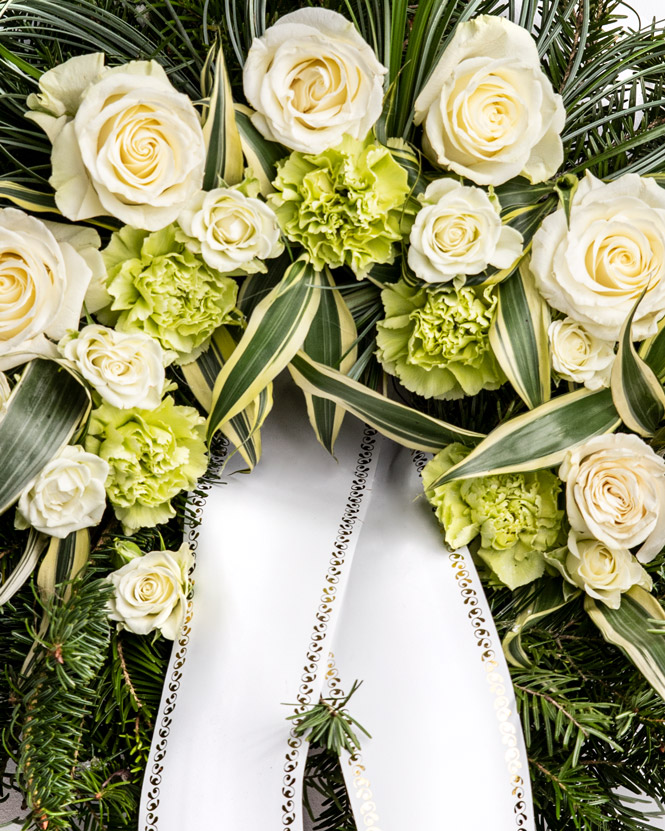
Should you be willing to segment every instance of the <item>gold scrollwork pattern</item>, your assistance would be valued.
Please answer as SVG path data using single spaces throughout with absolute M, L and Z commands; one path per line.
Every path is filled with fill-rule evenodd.
M 491 613 L 483 611 L 481 606 L 482 590 L 476 591 L 474 577 L 468 568 L 464 554 L 458 551 L 451 551 L 448 556 L 469 619 L 486 675 L 486 680 L 494 702 L 494 707 L 502 742 L 506 749 L 504 756 L 514 800 L 514 809 L 516 828 L 523 829 L 528 825 L 528 808 L 525 789 L 525 783 L 521 773 L 527 771 L 528 767 L 522 757 L 518 732 L 515 723 L 511 720 L 513 699 L 510 693 L 511 687 L 499 670 L 501 664 L 493 645 L 490 631 L 487 627 L 487 621 L 491 619 Z M 413 462 L 420 475 L 429 457 L 420 451 L 413 451 L 412 456 Z
M 359 454 L 345 510 L 340 523 L 325 578 L 321 598 L 310 640 L 300 685 L 296 699 L 298 703 L 293 714 L 301 714 L 311 706 L 322 656 L 326 656 L 325 644 L 328 626 L 337 596 L 337 587 L 342 574 L 347 552 L 365 494 L 376 442 L 376 430 L 366 426 L 361 441 Z M 299 765 L 303 740 L 292 730 L 289 736 L 283 769 L 282 788 L 282 828 L 289 828 L 296 822 L 297 816 L 296 798 L 298 794 L 296 773 Z
M 150 787 L 146 800 L 146 822 L 143 831 L 158 831 L 161 783 L 170 732 L 187 655 L 193 615 L 193 598 L 190 594 L 186 611 L 184 623 L 178 639 L 170 677 L 166 683 L 166 697 L 163 704 L 161 721 L 156 727 L 153 739 L 155 744 L 151 767 L 147 774 Z M 228 440 L 222 439 L 214 444 L 207 473 L 199 483 L 196 491 L 190 494 L 188 501 L 190 521 L 187 536 L 187 541 L 194 556 L 194 562 L 190 575 L 192 589 L 195 584 L 193 577 L 196 566 L 196 554 L 199 538 L 199 528 L 208 495 L 218 478 L 228 451 Z

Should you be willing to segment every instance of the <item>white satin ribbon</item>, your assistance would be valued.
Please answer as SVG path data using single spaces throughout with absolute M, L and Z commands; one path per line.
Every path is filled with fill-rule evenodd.
M 508 673 L 487 605 L 470 558 L 446 551 L 435 521 L 423 497 L 413 455 L 347 417 L 333 460 L 315 442 L 299 391 L 284 385 L 263 432 L 263 459 L 250 476 L 234 472 L 241 460 L 232 459 L 202 505 L 202 524 L 189 534 L 197 550 L 194 599 L 182 634 L 173 651 L 144 786 L 139 831 L 190 831 L 225 826 L 242 831 L 302 831 L 302 782 L 307 744 L 294 736 L 286 716 L 312 706 L 326 687 L 342 695 L 355 679 L 364 680 L 349 709 L 374 735 L 363 742 L 362 757 L 347 761 L 345 773 L 359 830 L 394 831 L 416 828 L 510 831 L 533 828 L 525 756 Z

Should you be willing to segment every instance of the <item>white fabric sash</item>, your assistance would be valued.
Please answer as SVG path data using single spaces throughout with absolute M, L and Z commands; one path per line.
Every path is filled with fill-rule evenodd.
M 284 385 L 263 433 L 263 459 L 251 475 L 234 472 L 243 466 L 237 454 L 227 462 L 220 483 L 192 503 L 203 521 L 188 534 L 197 555 L 194 595 L 181 636 L 174 646 L 144 785 L 139 831 L 196 831 L 224 826 L 239 831 L 302 831 L 302 781 L 308 744 L 294 736 L 287 715 L 307 709 L 323 694 L 342 695 L 356 678 L 364 681 L 349 710 L 374 736 L 364 740 L 361 756 L 345 762 L 345 772 L 359 830 L 396 831 L 412 828 L 510 831 L 533 828 L 525 755 L 508 673 L 487 604 L 470 558 L 445 550 L 436 522 L 421 494 L 416 465 L 420 459 L 348 417 L 338 442 L 335 461 L 317 444 L 306 419 L 304 402 L 299 391 Z

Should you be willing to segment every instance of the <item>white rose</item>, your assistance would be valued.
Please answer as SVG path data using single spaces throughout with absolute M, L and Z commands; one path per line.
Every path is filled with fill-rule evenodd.
M 591 538 L 586 538 L 571 531 L 568 538 L 568 553 L 565 560 L 565 575 L 570 582 L 585 591 L 590 597 L 600 600 L 610 608 L 618 609 L 621 602 L 621 595 L 637 584 L 648 591 L 653 587 L 651 578 L 627 548 L 611 548 L 601 541 Z
M 581 324 L 570 318 L 551 322 L 548 330 L 553 368 L 563 379 L 576 383 L 582 384 L 592 391 L 609 386 L 612 367 L 615 358 L 614 343 L 597 338 Z
M 92 277 L 92 272 L 86 261 L 68 241 L 59 242 L 45 223 L 17 209 L 0 209 L 0 369 L 6 370 L 37 356 L 58 357 L 56 347 L 47 338 L 59 339 L 70 329 L 77 328 L 85 295 Z
M 454 279 L 483 272 L 491 265 L 500 269 L 508 268 L 521 256 L 523 239 L 520 232 L 502 223 L 498 204 L 479 188 L 465 186 L 453 179 L 441 179 L 430 183 L 423 196 L 423 206 L 417 215 L 410 234 L 409 265 L 420 279 L 432 283 L 450 282 Z
M 280 239 L 280 230 L 275 213 L 259 199 L 248 197 L 235 189 L 219 188 L 207 192 L 201 191 L 194 195 L 177 220 L 187 237 L 185 244 L 196 253 L 200 253 L 204 261 L 212 268 L 222 272 L 240 270 L 250 273 L 266 270 L 263 260 L 280 255 L 283 249 Z
M 61 341 L 60 349 L 65 358 L 73 362 L 82 375 L 111 406 L 123 409 L 133 408 L 153 409 L 160 404 L 165 381 L 164 354 L 158 342 L 144 333 L 124 333 L 93 323 L 83 328 L 77 336 Z
M 629 173 L 606 185 L 588 173 L 574 195 L 569 224 L 562 208 L 546 217 L 533 239 L 531 266 L 540 292 L 550 305 L 583 324 L 588 331 L 605 340 L 618 340 L 621 328 L 644 289 L 646 293 L 636 312 L 632 328 L 632 338 L 639 341 L 656 333 L 658 320 L 665 312 L 665 191 L 653 180 Z
M 383 78 L 387 71 L 379 62 L 371 48 L 358 33 L 352 23 L 336 12 L 317 8 L 305 8 L 283 16 L 258 39 L 253 40 L 244 68 L 243 81 L 246 98 L 256 112 L 251 119 L 259 131 L 269 139 L 280 142 L 290 149 L 310 153 L 318 153 L 338 144 L 345 134 L 363 140 L 377 120 L 383 108 Z
M 41 532 L 54 537 L 64 538 L 75 531 L 100 523 L 106 504 L 105 482 L 109 471 L 107 462 L 77 445 L 65 446 L 58 455 L 48 463 L 32 483 L 25 488 L 18 501 L 16 523 L 17 528 L 32 527 Z
M 563 162 L 563 150 L 560 136 L 565 120 L 565 112 L 560 95 L 554 93 L 550 82 L 542 71 L 536 43 L 527 30 L 501 17 L 483 15 L 471 21 L 461 23 L 415 103 L 415 124 L 424 123 L 426 152 L 438 163 L 481 185 L 498 185 L 522 174 L 534 183 L 551 178 Z
M 188 589 L 188 575 L 193 563 L 193 556 L 188 546 L 184 543 L 178 551 L 154 551 L 135 558 L 107 577 L 115 589 L 110 605 L 110 617 L 120 623 L 122 627 L 140 635 L 145 635 L 159 629 L 164 637 L 171 640 L 176 638 L 184 620 Z
M 189 98 L 175 90 L 161 66 L 154 61 L 136 61 L 114 68 L 103 68 L 103 55 L 84 55 L 70 60 L 43 75 L 40 81 L 41 94 L 30 96 L 28 104 L 37 111 L 28 115 L 43 127 L 53 142 L 51 183 L 55 190 L 57 207 L 69 219 L 78 220 L 100 215 L 111 215 L 136 228 L 152 231 L 160 229 L 174 221 L 188 198 L 202 186 L 206 150 L 199 118 Z
M 653 559 L 665 545 L 665 462 L 637 435 L 620 433 L 595 437 L 568 452 L 559 470 L 559 477 L 567 483 L 566 490 L 567 513 L 572 529 L 582 535 L 594 537 L 613 549 L 641 547 L 636 555 L 640 562 L 645 563 Z

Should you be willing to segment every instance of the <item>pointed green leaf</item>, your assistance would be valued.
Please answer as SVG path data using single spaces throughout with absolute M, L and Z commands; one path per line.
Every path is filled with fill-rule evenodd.
M 282 280 L 255 308 L 240 342 L 218 376 L 214 389 L 211 411 L 208 423 L 208 440 L 228 421 L 248 406 L 288 363 L 303 343 L 317 309 L 320 297 L 320 274 L 302 258 L 289 267 Z
M 366 422 L 383 434 L 406 447 L 429 452 L 437 452 L 452 442 L 461 442 L 468 445 L 476 443 L 483 438 L 481 434 L 459 428 L 393 401 L 335 370 L 313 361 L 300 351 L 293 359 L 289 368 L 296 383 L 306 393 L 330 399 L 361 420 Z
M 276 142 L 272 142 L 264 138 L 254 126 L 251 121 L 252 109 L 242 105 L 236 105 L 235 109 L 237 125 L 245 158 L 254 175 L 259 181 L 262 195 L 266 196 L 274 190 L 272 183 L 276 176 L 276 170 L 277 162 L 289 155 L 289 150 Z
M 648 339 L 642 342 L 639 350 L 639 354 L 653 371 L 657 377 L 661 382 L 665 382 L 665 317 L 663 317 L 658 324 L 658 330 L 656 334 Z
M 31 212 L 46 212 L 59 213 L 58 209 L 55 203 L 54 194 L 41 192 L 7 180 L 0 179 L 0 198 L 9 200 L 23 210 Z
M 24 552 L 18 563 L 0 587 L 0 606 L 9 601 L 21 588 L 29 578 L 37 564 L 41 555 L 49 543 L 49 537 L 31 529 Z
M 236 184 L 243 180 L 244 164 L 240 136 L 237 128 L 231 90 L 225 66 L 222 47 L 217 50 L 213 87 L 210 100 L 210 109 L 203 130 L 207 151 L 203 185 L 203 190 L 211 190 L 220 186 Z
M 583 389 L 559 397 L 499 426 L 461 462 L 453 467 L 431 485 L 432 489 L 454 480 L 508 472 L 529 471 L 552 467 L 560 463 L 569 449 L 595 436 L 611 432 L 619 426 L 620 420 L 613 403 L 610 389 L 604 389 L 593 392 Z
M 598 627 L 606 641 L 619 647 L 627 656 L 661 697 L 665 699 L 665 611 L 653 595 L 642 588 L 635 586 L 622 596 L 620 607 L 615 610 L 587 596 L 585 600 L 585 608 L 594 623 Z
M 37 585 L 43 598 L 47 598 L 54 595 L 57 585 L 71 582 L 85 566 L 88 561 L 90 553 L 90 537 L 88 528 L 73 532 L 63 539 L 51 538 L 47 552 L 40 565 L 37 575 Z
M 29 362 L 8 402 L 6 411 L 0 423 L 0 513 L 4 512 L 16 501 L 23 490 L 73 436 L 90 411 L 90 394 L 75 375 L 58 362 L 40 359 Z
M 498 286 L 498 303 L 489 336 L 492 349 L 509 381 L 530 410 L 550 400 L 551 382 L 548 330 L 550 319 L 548 307 L 536 288 L 528 263 L 523 262 L 518 271 Z

